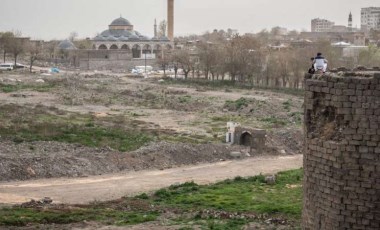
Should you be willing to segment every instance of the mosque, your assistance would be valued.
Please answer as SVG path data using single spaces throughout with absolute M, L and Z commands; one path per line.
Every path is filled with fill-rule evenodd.
M 121 17 L 112 21 L 110 25 L 109 24 L 109 29 L 104 31 L 93 39 L 93 50 L 119 50 L 133 53 L 132 54 L 132 58 L 144 58 L 145 54 L 149 55 L 151 57 L 161 56 L 164 49 L 172 49 L 173 45 L 167 36 L 157 37 L 157 25 L 155 22 L 154 29 L 154 38 L 149 38 L 134 30 L 134 26 L 126 19 Z
M 123 70 L 130 69 L 136 66 L 145 65 L 157 66 L 157 59 L 165 58 L 165 53 L 170 53 L 174 46 L 174 0 L 167 0 L 168 11 L 167 20 L 167 36 L 158 36 L 157 29 L 157 22 L 154 23 L 154 37 L 150 38 L 143 35 L 134 29 L 134 25 L 128 20 L 120 16 L 114 20 L 109 24 L 108 29 L 91 39 L 92 49 L 84 50 L 77 49 L 72 42 L 66 40 L 61 42 L 57 48 L 60 53 L 66 53 L 64 61 L 73 67 L 85 70 Z

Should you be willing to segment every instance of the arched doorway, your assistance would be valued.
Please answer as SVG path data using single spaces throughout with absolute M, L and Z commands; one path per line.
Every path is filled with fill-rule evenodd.
M 251 134 L 249 132 L 245 132 L 241 135 L 240 142 L 241 145 L 251 147 L 253 143 L 252 142 L 253 139 Z
M 145 46 L 144 44 L 143 50 L 143 54 L 151 54 L 152 50 L 151 46 L 147 44 Z
M 133 46 L 132 50 L 132 54 L 133 58 L 141 58 L 141 48 L 140 46 L 136 44 L 136 45 Z
M 154 48 L 153 53 L 155 54 L 156 58 L 162 58 L 162 49 L 161 45 L 156 45 Z
M 100 50 L 107 50 L 107 46 L 103 44 L 102 44 L 97 48 Z
M 114 44 L 112 46 L 111 44 L 110 50 L 117 50 L 118 48 L 118 46 Z
M 130 49 L 128 45 L 127 44 L 123 44 L 125 45 L 122 45 L 121 50 L 125 51 L 129 51 Z

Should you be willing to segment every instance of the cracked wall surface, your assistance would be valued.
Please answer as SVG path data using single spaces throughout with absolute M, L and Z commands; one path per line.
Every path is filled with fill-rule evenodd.
M 308 75 L 305 80 L 305 118 L 304 183 L 303 229 L 380 229 L 380 165 L 379 161 L 380 147 L 380 72 L 347 72 L 338 74 L 316 75 Z

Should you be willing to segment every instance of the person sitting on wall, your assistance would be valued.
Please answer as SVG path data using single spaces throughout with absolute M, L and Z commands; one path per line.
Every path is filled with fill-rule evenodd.
M 314 62 L 314 67 L 315 71 L 323 71 L 323 73 L 325 73 L 327 69 L 327 65 L 328 61 L 322 56 L 322 53 L 317 53 L 317 55 L 314 59 L 313 64 Z
M 314 74 L 315 73 L 314 62 L 314 57 L 311 58 L 312 65 L 310 69 L 309 67 L 308 73 L 310 74 Z

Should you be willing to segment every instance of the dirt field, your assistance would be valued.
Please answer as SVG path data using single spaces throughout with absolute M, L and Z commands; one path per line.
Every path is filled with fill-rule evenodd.
M 42 76 L 37 74 L 9 73 L 0 73 L 0 182 L 50 178 L 66 178 L 85 177 L 87 181 L 94 176 L 124 172 L 132 173 L 142 170 L 160 170 L 209 163 L 216 163 L 215 168 L 222 161 L 236 159 L 232 152 L 241 152 L 241 158 L 259 157 L 255 152 L 248 154 L 247 149 L 240 147 L 231 147 L 224 144 L 227 121 L 240 122 L 243 126 L 267 129 L 266 155 L 275 156 L 286 156 L 300 153 L 302 144 L 302 97 L 262 90 L 243 89 L 230 86 L 219 87 L 179 84 L 172 81 L 153 78 L 145 79 L 122 75 L 123 74 L 72 72 L 49 76 Z M 165 186 L 176 181 L 168 180 L 167 183 L 157 184 L 146 189 L 151 190 L 161 185 Z M 243 175 L 254 175 L 257 171 L 238 171 Z M 228 176 L 218 178 L 214 172 L 209 181 L 214 181 Z M 299 167 L 299 159 L 290 165 Z M 111 176 L 105 181 L 113 181 Z M 14 199 L 18 200 L 18 195 L 14 194 Z M 147 190 L 140 188 L 132 191 Z M 70 201 L 65 198 L 58 201 Z M 283 169 L 289 168 L 285 164 Z

